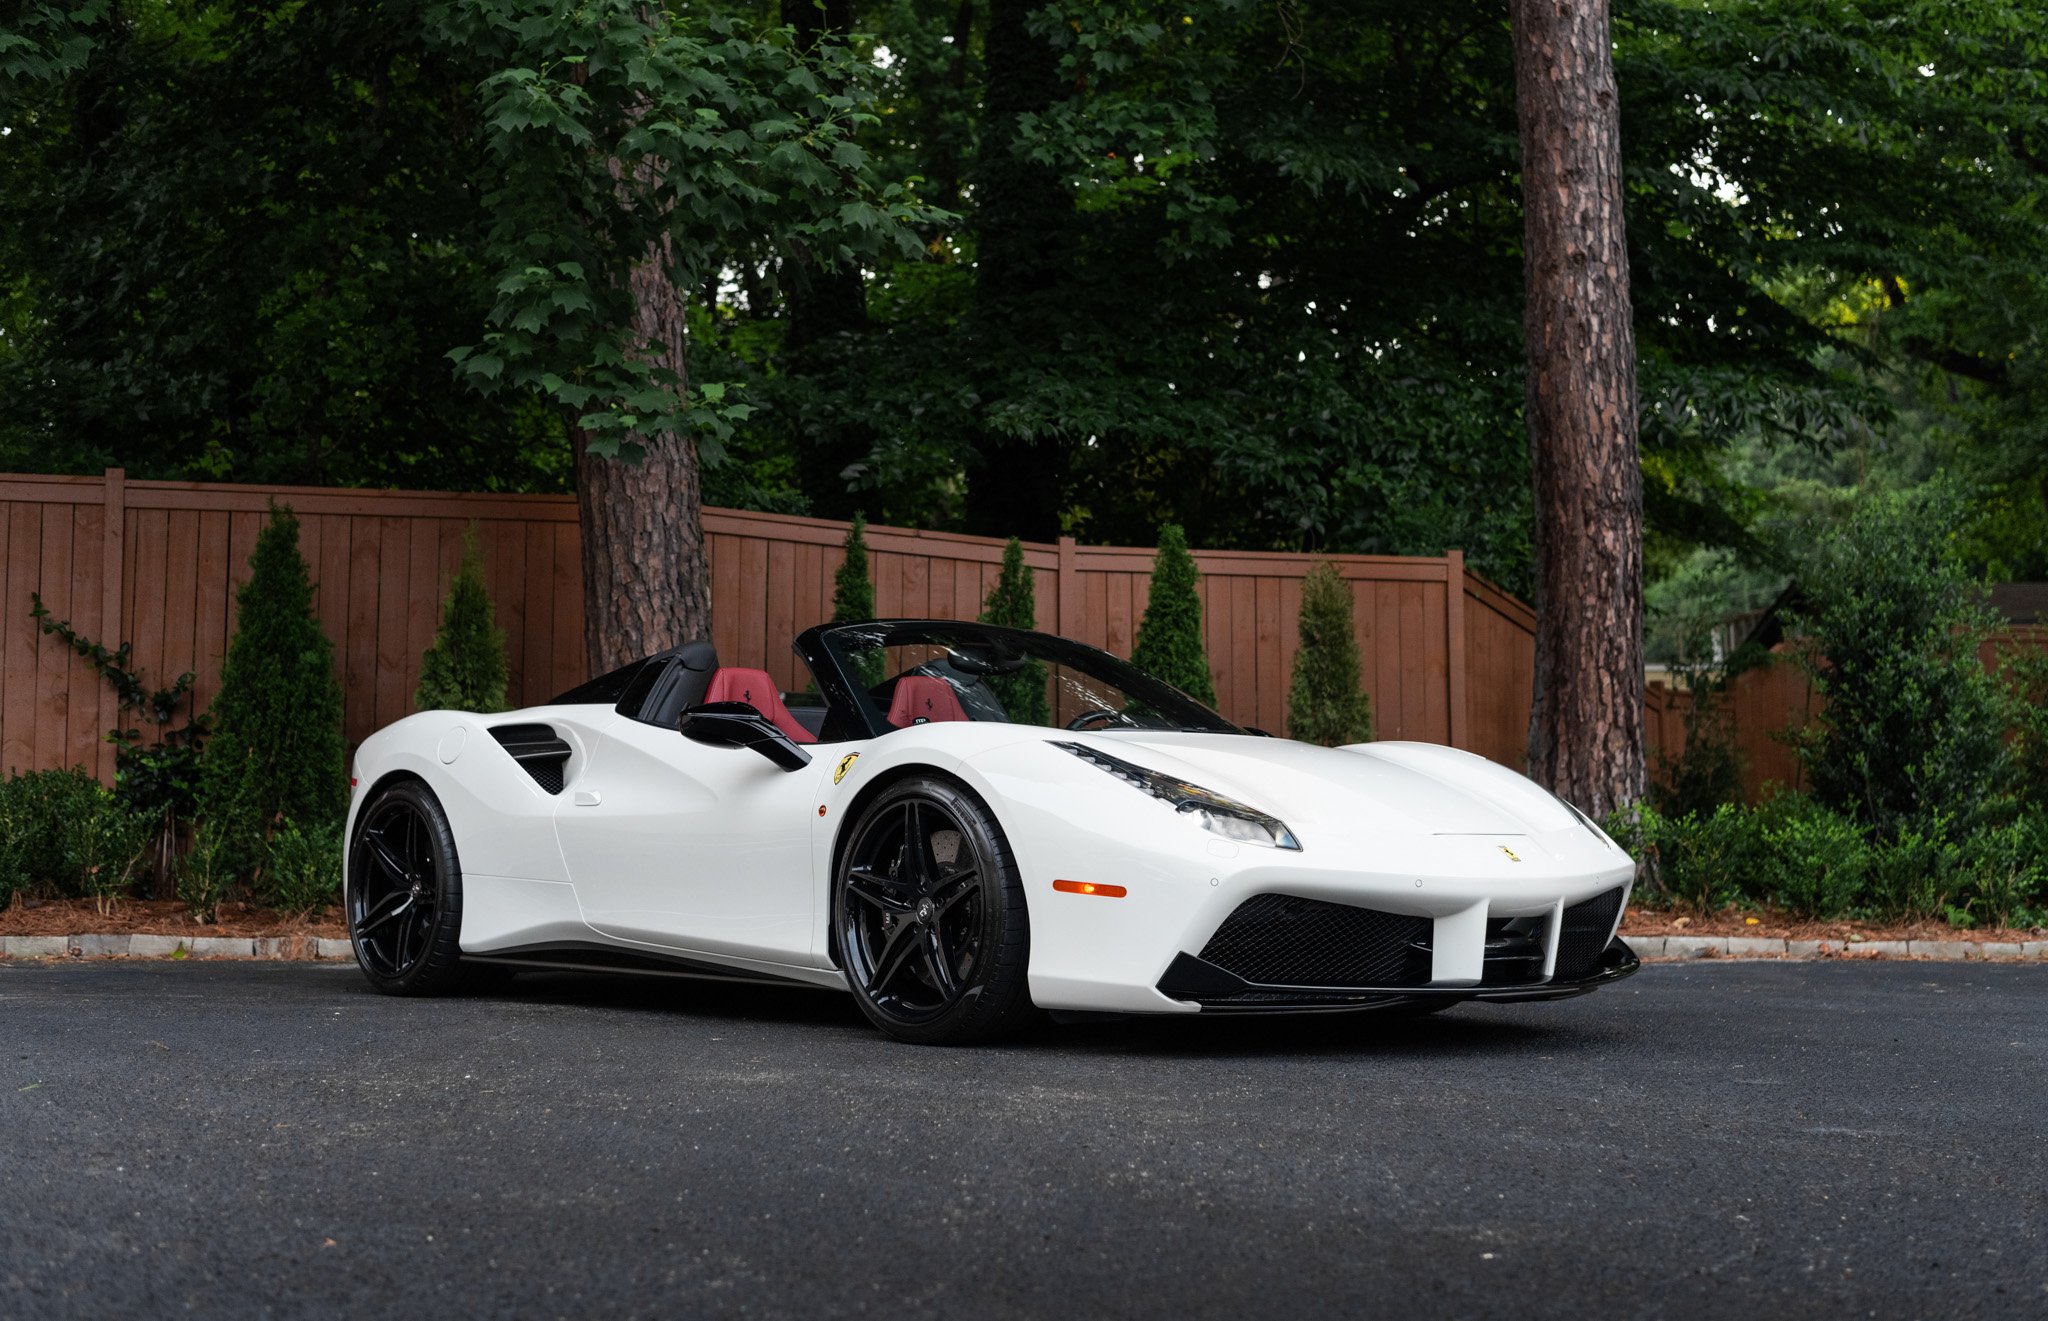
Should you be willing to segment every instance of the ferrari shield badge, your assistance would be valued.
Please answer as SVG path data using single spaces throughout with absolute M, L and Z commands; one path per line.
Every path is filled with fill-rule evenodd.
M 1500 849 L 1511 861 L 1520 862 L 1519 855 L 1506 845 L 1500 845 Z
M 838 761 L 834 774 L 833 781 L 835 785 L 839 784 L 844 778 L 860 754 L 856 752 L 847 754 Z

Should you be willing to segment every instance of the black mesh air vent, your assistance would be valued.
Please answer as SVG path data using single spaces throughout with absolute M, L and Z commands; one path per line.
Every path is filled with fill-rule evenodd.
M 1625 889 L 1619 887 L 1566 908 L 1563 913 L 1553 980 L 1562 981 L 1574 980 L 1590 974 L 1608 943 L 1620 910 Z
M 538 784 L 549 794 L 559 794 L 563 789 L 565 764 L 572 750 L 569 744 L 556 735 L 552 727 L 544 724 L 511 724 L 491 728 L 489 732 Z
M 1247 900 L 1228 917 L 1199 956 L 1253 983 L 1269 986 L 1376 987 L 1423 985 L 1430 981 L 1432 920 L 1292 896 L 1265 894 Z

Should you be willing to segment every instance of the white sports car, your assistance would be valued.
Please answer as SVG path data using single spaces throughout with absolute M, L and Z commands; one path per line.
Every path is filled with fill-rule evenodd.
M 1196 1014 L 1444 1007 L 1464 1000 L 1541 1000 L 1578 994 L 1634 972 L 1638 961 L 1615 936 L 1635 870 L 1629 857 L 1581 813 L 1522 776 L 1475 755 L 1436 745 L 1384 742 L 1329 749 L 1247 731 L 1108 653 L 1043 634 L 951 621 L 878 621 L 812 628 L 794 642 L 815 683 L 803 695 L 780 692 L 765 671 L 720 666 L 709 644 L 695 642 L 604 675 L 542 706 L 503 714 L 421 712 L 374 734 L 358 751 L 349 823 L 345 907 L 361 969 L 378 990 L 409 995 L 447 989 L 474 965 L 648 971 L 848 989 L 875 1025 L 906 1041 L 986 1040 L 1039 1011 Z

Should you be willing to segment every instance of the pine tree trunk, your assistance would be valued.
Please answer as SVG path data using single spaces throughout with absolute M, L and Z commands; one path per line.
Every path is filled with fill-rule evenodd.
M 1617 102 L 1611 55 L 1608 0 L 1512 0 L 1526 251 L 1527 408 L 1534 483 L 1537 635 L 1528 768 L 1533 777 L 1596 817 L 1642 797 L 1645 785 L 1642 644 L 1642 497 Z
M 584 636 L 589 674 L 600 674 L 648 654 L 711 634 L 709 579 L 702 523 L 699 455 L 689 435 L 632 437 L 646 452 L 638 464 L 589 454 L 586 434 L 576 433 L 576 476 L 585 604 Z M 637 338 L 650 359 L 686 378 L 684 296 L 671 280 L 665 237 L 630 273 Z

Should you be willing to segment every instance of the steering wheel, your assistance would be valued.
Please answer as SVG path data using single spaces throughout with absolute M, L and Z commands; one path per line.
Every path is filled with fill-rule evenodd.
M 1133 726 L 1137 723 L 1119 711 L 1098 707 L 1083 712 L 1068 722 L 1065 727 L 1068 731 L 1083 732 L 1091 729 L 1104 728 L 1113 725 Z

